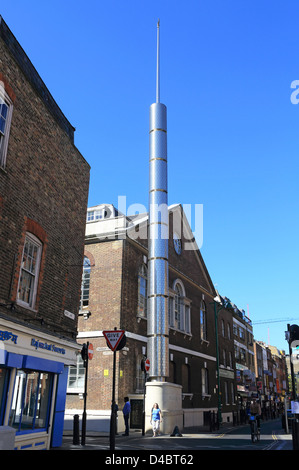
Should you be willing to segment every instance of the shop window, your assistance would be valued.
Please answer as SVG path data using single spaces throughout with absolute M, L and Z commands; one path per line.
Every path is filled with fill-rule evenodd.
M 21 433 L 46 429 L 48 424 L 49 411 L 50 405 L 50 397 L 52 386 L 52 374 L 44 372 L 19 370 L 17 372 L 14 391 L 9 419 L 9 426 L 14 427 L 18 433 L 23 434 Z
M 0 425 L 4 424 L 3 423 L 3 418 L 5 402 L 5 395 L 7 391 L 7 386 L 8 382 L 9 372 L 5 367 L 0 367 Z

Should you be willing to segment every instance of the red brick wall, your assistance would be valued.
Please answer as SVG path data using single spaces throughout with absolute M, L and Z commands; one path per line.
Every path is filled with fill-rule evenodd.
M 31 324 L 40 326 L 42 318 L 44 322 L 44 329 L 58 332 L 65 336 L 74 337 L 78 328 L 76 322 L 64 316 L 64 309 L 77 314 L 80 291 L 84 245 L 85 223 L 89 183 L 89 166 L 66 133 L 59 124 L 18 66 L 4 43 L 0 39 L 0 79 L 4 82 L 6 90 L 14 100 L 9 142 L 5 169 L 0 169 L 0 219 L 1 223 L 0 240 L 0 301 L 2 314 L 11 315 L 11 311 L 3 306 L 16 300 L 17 288 L 22 252 L 26 231 L 33 232 L 43 243 L 41 274 L 39 280 L 38 300 L 35 311 L 17 306 L 12 317 L 20 320 L 29 319 Z

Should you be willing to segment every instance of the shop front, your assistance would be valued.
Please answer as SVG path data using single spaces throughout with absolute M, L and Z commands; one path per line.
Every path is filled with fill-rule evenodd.
M 62 440 L 68 371 L 68 366 L 76 363 L 76 355 L 82 348 L 74 341 L 64 339 L 8 321 L 0 319 L 0 432 L 0 439 L 5 437 L 5 430 L 14 431 L 14 443 L 13 448 L 22 450 L 26 449 L 35 450 L 47 449 L 61 446 Z

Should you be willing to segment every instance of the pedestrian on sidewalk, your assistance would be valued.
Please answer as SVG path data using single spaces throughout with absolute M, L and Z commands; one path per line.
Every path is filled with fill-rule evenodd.
M 151 423 L 153 431 L 153 436 L 156 437 L 160 432 L 160 423 L 162 420 L 161 410 L 160 409 L 158 404 L 156 403 L 155 403 L 151 411 Z
M 129 399 L 130 398 L 126 397 L 124 399 L 125 404 L 122 411 L 123 411 L 124 420 L 125 424 L 125 434 L 122 435 L 126 436 L 129 436 L 129 419 L 131 408 L 130 404 Z

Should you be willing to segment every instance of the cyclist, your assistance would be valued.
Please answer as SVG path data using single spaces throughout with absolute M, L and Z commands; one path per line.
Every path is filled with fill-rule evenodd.
M 253 400 L 250 406 L 250 414 L 256 418 L 257 426 L 258 430 L 260 430 L 260 424 L 261 408 L 260 404 L 257 402 L 256 398 L 253 398 Z M 250 423 L 251 425 L 252 428 L 252 423 Z

